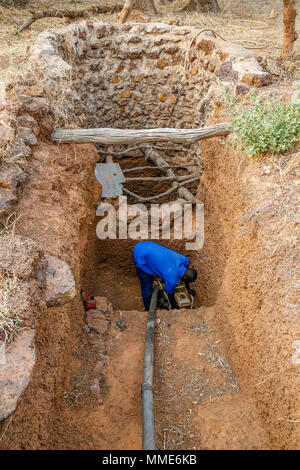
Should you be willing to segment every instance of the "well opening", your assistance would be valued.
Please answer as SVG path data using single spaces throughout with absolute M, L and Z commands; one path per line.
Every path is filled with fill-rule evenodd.
M 190 77 L 187 83 L 184 76 L 184 57 L 193 32 L 190 28 L 174 28 L 164 25 L 112 25 L 84 23 L 63 29 L 58 35 L 43 38 L 32 47 L 32 55 L 36 58 L 56 104 L 63 105 L 65 122 L 61 120 L 61 124 L 68 128 L 68 122 L 83 128 L 110 127 L 124 129 L 165 128 L 200 128 L 208 118 L 210 107 L 208 99 L 211 87 L 216 80 L 215 71 L 220 62 L 220 54 L 214 43 L 215 39 L 213 33 L 208 33 L 197 44 L 196 51 L 190 54 Z M 142 308 L 139 286 L 131 256 L 135 241 L 117 240 L 97 240 L 96 231 L 97 218 L 91 227 L 85 266 L 82 277 L 82 287 L 99 295 L 107 295 L 117 308 L 130 309 Z M 123 170 L 147 166 L 154 167 L 127 173 L 127 177 L 166 177 L 146 156 L 147 145 L 98 146 L 99 162 L 112 161 L 119 164 Z M 174 172 L 178 178 L 202 172 L 201 161 L 201 144 L 174 144 L 166 142 L 159 142 L 152 147 L 170 166 L 174 166 Z M 152 197 L 172 187 L 172 181 L 157 182 L 151 181 L 135 181 L 124 184 L 124 188 L 143 197 Z M 165 240 L 163 244 L 187 255 L 193 265 L 194 253 L 185 251 L 186 240 Z M 52 47 L 51 54 L 56 56 L 55 66 L 50 69 L 42 64 L 51 52 L 42 45 L 45 38 Z M 157 199 L 152 203 L 160 204 L 178 200 L 177 191 Z M 196 199 L 200 181 L 193 181 L 184 185 Z M 125 192 L 129 204 L 141 202 Z M 145 203 L 149 209 L 151 203 Z M 141 40 L 141 33 L 145 39 Z
M 214 307 L 194 311 L 195 321 L 206 315 L 215 328 L 214 345 L 221 342 L 245 393 L 253 401 L 268 435 L 267 442 L 274 448 L 287 447 L 299 437 L 289 421 L 272 419 L 280 408 L 280 417 L 291 417 L 290 410 L 296 410 L 295 372 L 290 367 L 290 343 L 296 327 L 292 315 L 282 318 L 280 308 L 273 309 L 275 296 L 279 306 L 282 301 L 269 256 L 277 240 L 255 185 L 261 181 L 262 163 L 241 167 L 239 156 L 220 145 L 217 138 L 201 144 L 177 145 L 158 143 L 152 147 L 172 166 L 192 165 L 192 167 L 176 168 L 176 175 L 185 176 L 197 169 L 202 173 L 200 182 L 187 183 L 187 189 L 205 206 L 205 233 L 203 250 L 191 252 L 185 249 L 186 240 L 161 241 L 167 246 L 188 256 L 192 265 L 198 270 L 196 307 Z M 198 36 L 189 54 L 188 80 L 185 80 L 184 60 L 190 41 L 197 31 L 191 28 L 154 24 L 110 25 L 86 22 L 69 27 L 57 32 L 44 32 L 32 48 L 32 60 L 55 121 L 55 127 L 142 129 L 174 127 L 179 129 L 200 127 L 224 119 L 223 103 L 216 81 L 217 76 L 229 84 L 238 95 L 251 87 L 270 83 L 270 76 L 262 70 L 253 53 L 216 38 L 212 32 L 205 32 Z M 126 171 L 134 167 L 153 166 L 153 169 L 136 171 L 129 176 L 154 177 L 163 176 L 145 156 L 147 148 L 132 149 L 125 145 L 106 147 L 86 145 L 57 145 L 40 142 L 32 161 L 32 173 L 18 209 L 26 218 L 18 226 L 22 236 L 36 238 L 44 250 L 64 260 L 71 266 L 77 287 L 108 298 L 116 310 L 131 311 L 139 341 L 143 345 L 144 333 L 141 327 L 143 305 L 131 255 L 136 240 L 98 240 L 96 233 L 98 219 L 95 214 L 100 198 L 100 188 L 93 178 L 96 162 L 104 162 L 108 155 Z M 58 448 L 64 446 L 72 448 L 80 437 L 89 435 L 91 421 L 95 429 L 94 441 L 77 444 L 92 448 L 110 447 L 112 434 L 105 441 L 98 428 L 99 421 L 110 429 L 109 406 L 97 409 L 97 419 L 88 417 L 85 422 L 88 433 L 82 432 L 82 415 L 66 407 L 65 394 L 77 363 L 72 354 L 78 350 L 85 318 L 78 288 L 74 300 L 61 308 L 43 307 L 49 313 L 42 318 L 39 334 L 43 339 L 39 344 L 39 363 L 26 399 L 22 402 L 14 418 L 17 424 L 9 429 L 5 438 L 8 442 L 15 428 L 20 429 L 15 446 L 31 447 L 31 418 L 33 412 L 43 437 L 35 432 L 35 446 L 44 448 L 50 443 Z M 153 197 L 159 190 L 171 188 L 172 182 L 131 181 L 123 186 L 143 197 Z M 119 331 L 115 332 L 113 321 L 109 333 L 105 319 L 105 333 L 97 345 L 99 356 L 105 353 L 107 336 L 111 335 L 107 349 L 117 356 Z M 265 204 L 272 204 L 274 192 L 282 183 L 275 181 L 266 190 Z M 32 98 L 22 97 L 27 112 L 37 118 L 38 112 L 27 104 Z M 76 424 L 76 432 L 69 437 L 69 417 L 72 412 Z M 179 195 L 172 193 L 155 203 L 175 201 Z M 246 432 L 241 442 L 237 440 L 239 448 L 251 446 Z M 139 399 L 139 386 L 132 382 L 133 402 Z M 239 423 L 250 406 L 237 412 L 234 423 Z M 31 202 L 32 195 L 38 198 L 41 208 L 38 213 Z M 231 394 L 228 394 L 228 423 L 231 422 Z M 107 368 L 107 358 L 100 356 L 101 370 Z M 48 391 L 44 393 L 44 376 L 49 381 Z M 194 355 L 200 354 L 196 337 Z M 290 261 L 286 253 L 282 257 L 287 266 Z M 132 332 L 130 345 L 135 347 L 135 337 Z M 45 414 L 40 420 L 39 407 L 43 407 Z M 119 385 L 117 376 L 114 385 L 118 395 Z M 218 426 L 223 418 L 222 414 L 215 419 Z M 128 196 L 129 205 L 136 202 L 132 196 Z M 49 360 L 49 342 L 54 361 Z M 284 347 L 287 352 L 284 358 L 279 353 Z M 183 346 L 178 328 L 178 344 Z M 137 416 L 130 408 L 127 416 Z M 211 416 L 208 411 L 208 437 Z M 36 389 L 40 401 L 36 407 Z M 119 314 L 112 311 L 114 322 Z M 123 439 L 125 427 L 119 432 Z M 227 446 L 226 432 L 223 446 Z M 137 368 L 132 366 L 132 377 Z M 53 404 L 48 412 L 48 401 Z M 264 219 L 266 224 L 255 223 Z M 111 401 L 114 414 L 116 405 Z M 173 311 L 174 323 L 178 320 Z
M 44 32 L 32 47 L 31 53 L 56 112 L 56 127 L 143 129 L 174 127 L 190 129 L 200 127 L 210 122 L 212 113 L 222 102 L 216 90 L 216 82 L 219 77 L 230 84 L 236 93 L 242 93 L 252 85 L 262 86 L 270 81 L 270 76 L 262 70 L 253 52 L 220 40 L 212 31 L 205 31 L 197 37 L 190 49 L 191 41 L 197 31 L 189 27 L 176 27 L 159 24 L 134 24 L 116 25 L 84 22 L 63 29 L 56 33 Z M 103 241 L 96 239 L 96 219 L 91 226 L 89 237 L 89 247 L 86 254 L 87 263 L 82 276 L 82 286 L 99 294 L 101 289 L 120 307 L 133 308 L 136 302 L 140 302 L 139 289 L 131 257 L 134 241 Z M 171 240 L 165 245 L 186 254 L 199 272 L 199 279 L 203 280 L 198 291 L 197 305 L 214 305 L 222 278 L 223 260 L 218 270 L 218 281 L 214 280 L 215 265 L 207 257 L 206 252 L 184 252 L 185 241 Z M 127 174 L 131 177 L 153 177 L 164 176 L 150 161 L 145 159 L 147 146 L 113 146 L 107 147 L 98 145 L 99 162 L 112 161 L 120 164 L 122 170 L 149 165 L 154 168 Z M 158 142 L 154 149 L 169 165 L 186 166 L 175 170 L 177 176 L 183 177 L 197 171 L 202 172 L 201 159 L 202 155 L 201 144 L 179 145 Z M 142 197 L 153 197 L 164 189 L 169 190 L 173 182 L 133 181 L 125 183 L 124 187 Z M 186 187 L 195 198 L 200 194 L 199 182 L 186 183 Z M 178 195 L 174 192 L 152 202 L 159 203 L 175 201 Z M 212 233 L 210 227 L 205 227 L 205 240 L 221 238 Z M 222 233 L 222 224 L 217 221 L 220 215 L 216 214 L 214 224 Z M 127 193 L 129 204 L 140 202 Z M 207 200 L 209 213 L 213 210 Z

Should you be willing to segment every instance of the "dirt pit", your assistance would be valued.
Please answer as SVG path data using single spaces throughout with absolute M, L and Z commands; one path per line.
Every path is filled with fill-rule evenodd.
M 196 127 L 224 120 L 224 106 L 215 78 L 220 78 L 238 95 L 256 86 L 268 88 L 273 78 L 259 64 L 253 53 L 218 39 L 209 31 L 199 36 L 190 55 L 189 81 L 183 84 L 185 50 L 194 34 L 193 28 L 156 24 L 119 26 L 86 22 L 57 32 L 44 32 L 32 48 L 32 62 L 41 81 L 39 90 L 30 82 L 19 87 L 23 109 L 37 120 L 47 99 L 48 115 L 40 115 L 38 141 L 29 158 L 28 178 L 18 198 L 16 234 L 33 239 L 39 250 L 63 260 L 70 266 L 76 285 L 76 296 L 64 305 L 40 305 L 35 296 L 35 311 L 28 308 L 27 325 L 36 329 L 36 363 L 29 383 L 10 418 L 2 423 L 1 448 L 42 449 L 141 449 L 141 398 L 140 393 L 147 314 L 143 310 L 138 283 L 131 255 L 135 240 L 99 240 L 96 235 L 96 209 L 102 192 L 94 177 L 95 165 L 110 153 L 123 169 L 150 164 L 145 158 L 145 148 L 128 150 L 127 146 L 107 148 L 85 144 L 53 144 L 42 139 L 55 127 L 117 127 L 121 128 Z M 299 366 L 293 362 L 293 342 L 299 339 L 299 317 L 295 295 L 296 258 L 294 237 L 296 232 L 296 183 L 298 154 L 250 161 L 215 139 L 171 149 L 168 143 L 158 150 L 169 163 L 193 165 L 204 171 L 199 184 L 187 187 L 205 206 L 205 240 L 202 250 L 186 253 L 184 240 L 162 241 L 166 246 L 186 254 L 198 272 L 195 310 L 157 312 L 156 331 L 155 392 L 156 436 L 158 449 L 283 449 L 299 447 Z M 80 296 L 80 287 L 96 295 L 98 310 L 85 316 Z M 140 182 L 127 187 L 143 196 L 152 196 L 162 187 Z M 41 297 L 43 289 L 35 286 Z

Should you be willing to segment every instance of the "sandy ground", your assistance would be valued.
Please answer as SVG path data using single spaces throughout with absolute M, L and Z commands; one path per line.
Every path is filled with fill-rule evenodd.
M 157 16 L 151 18 L 152 21 L 167 22 L 176 20 L 180 24 L 196 25 L 200 29 L 210 27 L 214 29 L 230 41 L 256 47 L 262 45 L 268 47 L 261 50 L 261 54 L 267 54 L 273 58 L 280 57 L 282 46 L 282 27 L 283 9 L 281 0 L 270 1 L 254 0 L 250 2 L 246 0 L 219 0 L 221 14 L 182 13 L 178 12 L 179 5 L 182 5 L 182 0 L 177 0 L 173 6 L 157 3 L 159 12 Z M 27 30 L 16 36 L 17 27 L 30 15 L 29 10 L 44 10 L 43 2 L 31 1 L 26 9 L 7 9 L 0 6 L 0 77 L 8 82 L 18 73 L 22 72 L 22 64 L 28 47 L 35 39 L 42 30 L 57 28 L 70 23 L 69 19 L 51 18 L 45 18 L 37 21 Z M 300 37 L 295 44 L 293 63 L 295 67 L 295 78 L 300 79 Z M 90 1 L 83 1 L 77 0 L 77 9 L 96 4 L 111 5 L 119 4 L 118 0 Z M 55 0 L 49 3 L 55 8 L 64 8 L 75 9 L 74 1 L 65 1 Z M 89 16 L 89 19 L 107 22 L 116 22 L 117 14 L 105 15 Z M 300 16 L 297 16 L 297 30 L 300 30 Z M 141 21 L 133 16 L 131 21 Z M 271 11 L 274 10 L 274 17 L 270 18 Z M 299 7 L 300 7 L 300 0 L 296 0 Z
M 155 418 L 157 449 L 268 449 L 267 439 L 260 422 L 260 418 L 251 399 L 242 391 L 231 365 L 223 352 L 221 336 L 215 328 L 213 321 L 214 310 L 202 308 L 198 310 L 158 311 L 156 316 L 155 397 Z M 53 435 L 53 448 L 62 448 L 130 450 L 142 448 L 142 402 L 140 388 L 142 382 L 144 347 L 147 313 L 132 311 L 115 312 L 110 317 L 111 322 L 101 348 L 110 359 L 101 379 L 100 400 L 88 400 L 92 366 L 97 361 L 87 346 L 86 334 L 83 338 L 82 349 L 85 353 L 80 360 L 78 353 L 70 357 L 70 366 L 74 371 L 68 388 L 64 393 L 65 400 L 60 401 L 60 425 Z M 115 323 L 122 318 L 122 331 Z

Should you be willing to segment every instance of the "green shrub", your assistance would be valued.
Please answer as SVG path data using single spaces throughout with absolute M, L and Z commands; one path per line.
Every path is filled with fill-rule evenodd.
M 230 129 L 235 133 L 236 137 L 233 143 L 226 142 L 237 150 L 245 151 L 249 157 L 255 156 L 269 152 L 278 153 L 285 153 L 299 142 L 300 134 L 300 99 L 294 103 L 290 102 L 276 102 L 270 99 L 261 98 L 253 92 L 250 96 L 250 106 L 243 110 L 240 110 L 232 96 L 222 87 L 229 114 Z

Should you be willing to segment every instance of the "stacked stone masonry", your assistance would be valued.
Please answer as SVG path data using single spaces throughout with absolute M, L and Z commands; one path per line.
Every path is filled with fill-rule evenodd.
M 68 115 L 81 127 L 151 128 L 156 127 L 199 127 L 205 120 L 202 103 L 217 77 L 225 81 L 234 81 L 237 85 L 252 86 L 260 86 L 271 83 L 271 76 L 262 70 L 253 52 L 216 38 L 213 32 L 204 32 L 199 35 L 189 52 L 188 79 L 184 73 L 184 59 L 191 40 L 197 31 L 193 28 L 153 24 L 106 25 L 101 23 L 81 23 L 64 29 L 58 34 L 44 31 L 31 49 L 31 60 L 56 94 L 64 97 Z

